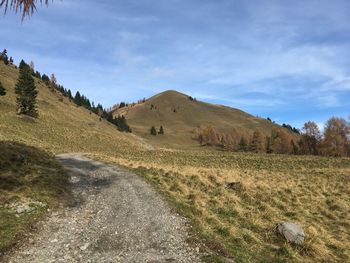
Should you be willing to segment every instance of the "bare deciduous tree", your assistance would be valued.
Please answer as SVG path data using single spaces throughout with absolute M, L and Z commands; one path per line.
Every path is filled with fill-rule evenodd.
M 52 73 L 50 79 L 51 83 L 55 85 L 57 84 L 57 80 L 55 75 L 53 74 L 55 73 Z
M 32 60 L 29 65 L 32 71 L 34 72 L 35 68 L 34 62 Z

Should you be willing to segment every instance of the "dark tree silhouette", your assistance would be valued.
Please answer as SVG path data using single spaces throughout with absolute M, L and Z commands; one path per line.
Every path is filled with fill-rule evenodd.
M 154 126 L 152 126 L 150 130 L 150 134 L 156 136 L 157 134 L 157 132 Z
M 31 73 L 31 69 L 27 66 L 20 69 L 20 73 L 18 81 L 15 87 L 15 92 L 17 96 L 17 113 L 19 114 L 23 114 L 28 115 L 33 117 L 37 117 L 36 104 L 37 91 L 35 86 L 34 79 Z
M 0 83 L 0 96 L 2 96 L 6 95 L 6 91 L 1 82 Z

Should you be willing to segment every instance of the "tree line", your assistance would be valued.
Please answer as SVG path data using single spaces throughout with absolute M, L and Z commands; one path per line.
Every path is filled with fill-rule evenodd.
M 326 123 L 322 134 L 318 126 L 315 122 L 310 121 L 304 124 L 303 128 L 299 131 L 293 133 L 287 130 L 294 130 L 287 128 L 273 129 L 268 136 L 261 129 L 255 129 L 252 135 L 243 134 L 234 129 L 226 133 L 221 133 L 215 128 L 211 126 L 195 129 L 195 139 L 203 146 L 217 146 L 229 151 L 236 151 L 262 153 L 292 154 L 303 155 L 314 155 L 339 157 L 350 156 L 350 123 L 343 118 L 331 117 Z
M 42 74 L 34 68 L 34 64 L 32 61 L 28 64 L 22 59 L 18 67 L 19 69 L 19 77 L 15 87 L 17 107 L 17 114 L 23 114 L 34 117 L 38 117 L 38 114 L 36 106 L 36 99 L 38 92 L 35 85 L 34 77 L 41 80 L 49 88 L 57 91 L 80 107 L 83 107 L 96 114 L 100 117 L 115 125 L 116 125 L 119 131 L 127 132 L 131 132 L 131 129 L 124 116 L 114 116 L 111 112 L 106 110 L 101 104 L 96 105 L 92 102 L 84 95 L 77 91 L 73 97 L 71 90 L 65 88 L 57 82 L 55 75 L 51 74 L 50 78 L 47 74 Z M 0 55 L 0 61 L 3 61 L 6 65 L 13 64 L 13 60 L 11 56 L 10 60 L 7 55 L 7 50 L 5 49 Z M 0 83 L 0 96 L 6 95 L 6 91 L 1 82 Z

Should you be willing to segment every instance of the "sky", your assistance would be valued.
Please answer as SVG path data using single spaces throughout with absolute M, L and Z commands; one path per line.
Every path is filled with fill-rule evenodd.
M 33 61 L 37 70 L 48 75 L 54 72 L 60 84 L 74 92 L 78 90 L 97 103 L 101 103 L 106 107 L 122 101 L 130 102 L 149 97 L 161 91 L 172 89 L 185 93 L 203 101 L 238 108 L 260 117 L 268 117 L 279 123 L 287 123 L 299 128 L 308 120 L 313 120 L 322 127 L 325 121 L 332 116 L 349 117 L 350 110 L 350 0 L 296 0 L 292 1 L 276 0 L 129 0 L 55 0 L 46 7 L 39 7 L 36 13 L 22 22 L 20 14 L 9 13 L 5 16 L 0 16 L 0 49 L 6 48 L 17 64 L 22 58 L 28 62 Z

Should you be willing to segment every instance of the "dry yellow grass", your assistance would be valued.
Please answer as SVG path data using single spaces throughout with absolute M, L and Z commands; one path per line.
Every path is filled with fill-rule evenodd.
M 350 160 L 302 156 L 259 155 L 251 154 L 187 151 L 164 152 L 157 152 L 136 154 L 131 158 L 104 156 L 95 156 L 130 168 L 154 184 L 156 188 L 174 202 L 185 215 L 191 218 L 198 232 L 219 255 L 233 257 L 238 262 L 348 262 L 350 258 L 350 206 L 349 202 L 350 190 Z M 291 246 L 275 233 L 274 228 L 281 221 L 297 222 L 303 226 L 307 236 L 305 244 L 301 246 Z M 241 189 L 233 191 L 224 187 L 229 182 L 241 182 Z M 210 258 L 209 261 L 222 262 L 217 258 Z
M 218 255 L 207 260 L 220 262 L 220 256 L 233 257 L 239 262 L 350 262 L 350 199 L 350 160 L 346 158 L 327 158 L 304 156 L 260 155 L 197 150 L 162 150 L 148 151 L 140 139 L 133 135 L 121 133 L 113 126 L 103 121 L 99 122 L 98 117 L 81 108 L 77 107 L 55 92 L 50 90 L 42 84 L 38 84 L 39 92 L 38 102 L 40 118 L 36 120 L 18 117 L 15 113 L 15 99 L 13 88 L 19 71 L 0 64 L 0 79 L 9 93 L 4 97 L 0 97 L 0 140 L 10 140 L 23 142 L 54 153 L 71 152 L 85 152 L 97 159 L 126 166 L 146 178 L 175 205 L 178 209 L 192 220 L 194 228 L 205 241 L 208 247 Z M 275 225 L 282 221 L 291 221 L 300 223 L 304 227 L 307 236 L 305 245 L 299 247 L 286 244 L 274 231 Z M 226 182 L 241 182 L 241 189 L 234 191 L 225 188 Z
M 108 150 L 110 152 L 117 151 L 121 148 L 126 148 L 130 146 L 142 148 L 142 144 L 131 135 L 119 132 L 113 125 L 103 120 L 99 122 L 99 117 L 94 114 L 90 114 L 85 108 L 76 106 L 71 102 L 56 91 L 48 88 L 43 82 L 36 80 L 37 88 L 39 92 L 37 100 L 38 104 L 39 119 L 33 119 L 26 117 L 20 117 L 16 115 L 16 109 L 14 87 L 18 77 L 18 70 L 11 66 L 6 66 L 0 61 L 0 79 L 7 92 L 6 96 L 0 98 L 0 140 L 14 140 L 45 149 L 55 153 L 70 152 L 85 152 L 96 151 L 96 152 Z

